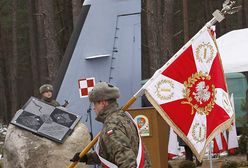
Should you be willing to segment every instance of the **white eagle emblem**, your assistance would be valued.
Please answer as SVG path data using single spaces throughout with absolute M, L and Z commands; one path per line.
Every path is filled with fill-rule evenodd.
M 194 91 L 193 93 L 195 100 L 199 102 L 201 105 L 203 101 L 204 102 L 205 102 L 209 100 L 210 96 L 211 93 L 207 90 L 209 90 L 209 86 L 206 86 L 205 82 L 203 81 L 201 82 L 199 82 L 196 87 L 196 94 Z

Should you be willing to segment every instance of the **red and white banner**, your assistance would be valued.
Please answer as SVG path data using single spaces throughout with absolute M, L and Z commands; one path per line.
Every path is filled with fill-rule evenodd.
M 163 118 L 183 140 L 188 145 L 199 160 L 202 160 L 208 145 L 219 132 L 229 128 L 232 122 L 234 114 L 228 94 L 220 57 L 214 39 L 206 26 L 200 32 L 195 35 L 192 39 L 161 68 L 155 73 L 151 79 L 147 81 L 143 88 L 148 99 L 157 110 Z
M 228 138 L 228 149 L 231 154 L 234 154 L 235 153 L 235 149 L 238 148 L 239 144 L 238 145 L 238 140 L 236 128 L 235 119 L 231 126 L 228 130 L 229 131 Z M 234 96 L 232 93 L 231 95 L 231 103 L 234 110 L 234 114 L 235 112 L 234 100 Z
M 235 121 L 234 121 L 231 126 L 231 127 L 217 135 L 214 139 L 214 144 L 213 153 L 220 153 L 227 150 L 232 154 L 234 154 L 236 149 L 239 145 L 238 146 L 238 141 L 236 129 Z M 231 102 L 234 110 L 234 98 L 232 93 L 230 100 L 231 98 Z M 228 137 L 227 135 L 228 133 Z
M 88 97 L 89 92 L 92 90 L 95 84 L 95 78 L 91 77 L 93 78 L 89 78 L 79 79 L 78 82 L 79 92 L 80 98 Z
M 169 140 L 168 145 L 168 159 L 174 159 L 172 158 L 179 155 L 179 145 L 176 133 L 174 132 L 172 128 L 170 128 Z
M 228 149 L 231 154 L 235 154 L 236 148 L 237 148 L 239 147 L 237 134 L 236 129 L 235 121 L 229 130 L 228 139 Z
M 227 144 L 227 138 L 226 131 L 224 131 L 216 135 L 215 139 L 214 137 L 214 142 L 213 153 L 220 153 L 226 151 L 228 149 Z
M 230 128 L 226 131 L 222 132 L 215 137 L 214 140 L 214 144 L 213 153 L 220 153 L 228 150 L 231 154 L 235 154 L 235 153 L 236 148 L 238 148 L 238 141 L 236 129 L 235 122 L 234 122 Z M 228 133 L 228 137 L 227 135 Z

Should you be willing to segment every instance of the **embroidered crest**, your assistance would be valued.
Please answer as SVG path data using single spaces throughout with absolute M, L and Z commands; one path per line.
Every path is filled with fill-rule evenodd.
M 155 92 L 157 97 L 162 100 L 169 100 L 173 97 L 174 93 L 175 92 L 172 92 L 174 88 L 174 85 L 171 80 L 162 79 L 164 80 L 160 80 L 155 87 L 156 87 L 156 92 Z
M 201 104 L 204 102 L 208 101 L 210 97 L 210 93 L 211 94 L 209 90 L 209 86 L 206 86 L 206 82 L 204 81 L 199 82 L 196 86 L 196 92 L 193 92 L 194 97 L 197 101 L 198 102 Z
M 184 82 L 185 90 L 184 97 L 188 100 L 180 102 L 183 104 L 187 104 L 191 105 L 192 109 L 192 113 L 190 114 L 194 114 L 194 111 L 196 111 L 200 114 L 203 114 L 208 115 L 214 106 L 215 102 L 214 103 L 216 94 L 215 87 L 211 82 L 211 76 L 205 73 L 203 73 L 200 71 L 201 72 L 197 72 L 187 79 L 189 80 Z
M 206 136 L 206 126 L 203 124 L 195 123 L 193 126 L 192 131 L 192 135 L 193 139 L 197 142 L 203 142 Z
M 213 47 L 209 42 L 205 43 L 203 42 L 201 45 L 200 43 L 196 49 L 196 58 L 199 62 L 203 63 L 201 62 L 206 61 L 206 63 L 210 63 L 213 59 L 214 55 L 214 49 Z

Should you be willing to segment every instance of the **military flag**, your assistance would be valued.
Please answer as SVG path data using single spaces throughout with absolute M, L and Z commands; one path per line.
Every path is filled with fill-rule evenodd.
M 232 109 L 224 76 L 220 56 L 213 36 L 211 32 L 207 27 L 203 27 L 200 32 L 199 32 L 174 55 L 163 67 L 156 71 L 152 78 L 142 87 L 148 99 L 157 110 L 163 118 L 184 141 L 188 145 L 199 160 L 202 160 L 208 145 L 219 132 L 229 127 L 233 119 L 233 109 Z

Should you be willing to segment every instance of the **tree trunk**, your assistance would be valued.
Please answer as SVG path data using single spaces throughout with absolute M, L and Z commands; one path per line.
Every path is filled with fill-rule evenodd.
M 10 42 L 9 44 L 7 38 L 3 38 L 3 42 L 1 46 L 6 49 L 3 52 L 3 66 L 1 67 L 2 69 L 3 74 L 4 92 L 4 96 L 2 100 L 4 103 L 5 104 L 6 102 L 6 107 L 4 112 L 3 110 L 3 122 L 7 124 L 8 124 L 12 117 L 11 110 L 11 104 L 10 91 L 8 73 L 7 69 L 8 65 L 8 57 L 10 56 L 9 52 L 9 48 Z
M 142 68 L 142 80 L 150 78 L 150 72 L 149 68 L 150 64 L 149 59 L 149 53 L 148 38 L 148 34 L 147 36 L 148 30 L 148 26 L 147 28 L 148 23 L 148 19 L 147 4 L 147 0 L 142 0 L 141 7 L 142 11 L 141 9 L 141 35 L 142 33 L 141 40 L 141 46 L 142 64 L 141 62 Z
M 247 0 L 242 0 L 242 10 L 241 8 L 242 12 L 241 10 L 242 14 L 242 27 L 247 27 L 248 25 L 248 11 L 247 7 L 248 9 L 248 4 Z
M 188 0 L 183 0 L 183 19 L 184 25 L 183 23 L 184 27 L 184 32 L 183 30 L 184 34 L 184 43 L 186 43 L 189 39 L 189 23 L 188 8 Z
M 72 2 L 73 4 L 75 0 L 64 0 L 63 7 L 64 5 L 63 20 L 63 29 L 64 27 L 63 36 L 63 52 L 65 51 L 69 40 L 71 36 L 72 30 L 73 32 L 74 21 L 74 14 L 78 17 L 79 14 L 80 14 L 81 6 L 83 6 L 79 3 L 82 1 L 77 2 L 77 3 L 79 10 L 79 11 L 73 11 L 74 9 L 72 7 Z M 76 12 L 80 12 L 78 13 L 76 13 Z M 72 19 L 73 17 L 73 21 Z
M 148 11 L 148 31 L 147 35 L 148 35 L 149 60 L 150 64 L 149 71 L 149 76 L 152 76 L 159 66 L 158 60 L 159 56 L 159 52 L 158 45 L 159 47 L 158 41 L 159 43 L 158 36 L 159 28 L 157 27 L 158 17 L 157 19 L 158 8 L 157 1 L 159 0 L 149 0 L 148 3 L 147 9 Z M 162 22 L 161 25 L 162 27 Z
M 82 4 L 81 0 L 72 0 L 72 11 L 73 19 L 73 23 L 74 29 L 77 23 L 78 17 L 82 8 Z
M 1 104 L 1 117 L 3 121 L 3 123 L 8 124 L 12 117 L 12 110 L 14 109 L 12 105 L 13 99 L 14 101 L 12 94 L 12 88 L 11 88 L 14 83 L 12 83 L 11 78 L 13 75 L 12 67 L 17 68 L 11 62 L 13 58 L 13 52 L 12 48 L 13 44 L 12 33 L 14 30 L 12 26 L 14 20 L 12 20 L 13 15 L 16 16 L 13 12 L 15 7 L 16 6 L 12 4 L 13 0 L 12 2 L 6 4 L 11 6 L 11 10 L 7 12 L 8 17 L 12 22 L 9 23 L 9 26 L 7 30 L 5 26 L 1 26 L 6 24 L 4 21 L 5 16 L 1 16 L 4 17 L 0 19 L 0 49 L 0 65 L 1 81 L 3 86 L 2 91 L 1 100 L 0 98 Z
M 37 14 L 36 12 L 37 28 L 37 36 L 36 36 L 38 43 L 38 60 L 39 64 L 38 65 L 40 77 L 40 80 L 41 84 L 45 83 L 50 82 L 48 76 L 47 62 L 46 55 L 46 50 L 47 50 L 45 45 L 44 36 L 44 13 L 43 4 L 43 0 L 37 0 L 35 6 L 36 4 Z
M 7 123 L 7 117 L 6 112 L 8 111 L 7 108 L 6 89 L 5 82 L 6 81 L 5 76 L 5 60 L 4 55 L 5 57 L 4 44 L 4 37 L 3 39 L 4 33 L 2 33 L 1 22 L 0 24 L 0 45 L 3 47 L 0 47 L 0 98 L 1 96 L 0 103 L 0 123 Z
M 17 12 L 16 14 L 17 8 L 17 2 L 18 1 L 14 0 L 12 2 L 12 55 L 10 59 L 9 58 L 8 66 L 10 74 L 9 79 L 10 77 L 10 90 L 11 108 L 11 114 L 15 114 L 15 111 L 16 113 L 18 107 L 17 96 L 17 61 L 18 57 L 17 44 Z
M 209 10 L 210 12 L 209 7 L 209 1 L 208 0 L 204 0 L 204 14 L 205 22 L 207 22 L 211 19 L 207 16 L 209 16 Z
M 146 15 L 143 20 L 142 25 L 146 27 L 147 27 L 145 35 L 147 36 L 146 39 L 147 48 L 148 52 L 149 64 L 147 64 L 149 71 L 149 75 L 147 76 L 150 76 L 158 69 L 171 57 L 173 53 L 172 44 L 172 37 L 173 33 L 172 29 L 173 23 L 172 25 L 173 13 L 173 0 L 166 0 L 168 1 L 160 0 L 149 0 L 145 2 L 142 3 L 145 3 L 145 9 L 143 9 Z M 145 26 L 143 23 L 147 24 Z M 145 23 L 144 21 L 146 18 Z
M 6 123 L 7 119 L 6 117 L 7 107 L 6 97 L 5 97 L 6 95 L 5 90 L 6 92 L 5 88 L 4 77 L 4 69 L 3 71 L 4 65 L 4 61 L 2 57 L 0 59 L 0 98 L 1 96 L 0 105 L 0 123 L 2 123 L 2 122 Z M 2 51 L 0 51 L 0 54 L 2 54 Z
M 31 68 L 32 74 L 33 92 L 35 97 L 36 95 L 36 98 L 39 94 L 38 89 L 40 84 L 39 75 L 38 63 L 37 62 L 38 58 L 38 54 L 37 50 L 38 46 L 37 38 L 37 31 L 36 26 L 37 28 L 35 13 L 35 3 L 33 0 L 29 0 L 28 3 L 28 11 L 29 29 L 29 34 L 30 48 L 30 52 Z
M 53 1 L 49 0 L 43 0 L 42 7 L 43 7 L 44 25 L 44 36 L 46 51 L 46 55 L 48 71 L 48 78 L 50 82 L 53 80 L 57 72 L 59 64 L 59 51 L 58 46 L 56 40 L 55 24 L 54 14 Z
M 158 68 L 157 69 L 164 65 L 173 55 L 173 49 L 172 45 L 173 35 L 173 14 L 174 16 L 173 10 L 174 4 L 174 0 L 169 0 L 165 1 L 161 0 L 162 5 L 161 6 L 161 15 L 159 22 L 157 22 L 158 27 L 162 22 L 161 32 L 159 32 L 158 36 L 161 40 L 159 48 L 160 48 L 160 56 L 158 59 L 162 60 L 161 61 Z

